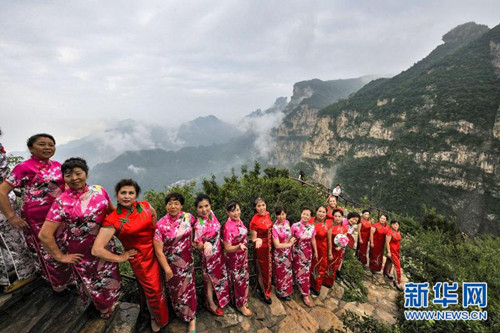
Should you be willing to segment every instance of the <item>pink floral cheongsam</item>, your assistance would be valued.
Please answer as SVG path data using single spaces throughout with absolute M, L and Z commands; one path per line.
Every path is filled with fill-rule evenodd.
M 68 189 L 54 202 L 47 216 L 48 221 L 59 223 L 65 223 L 67 227 L 67 237 L 64 244 L 58 244 L 63 253 L 78 253 L 83 254 L 83 259 L 76 264 L 72 264 L 76 276 L 81 297 L 89 296 L 97 309 L 102 311 L 115 307 L 121 295 L 121 279 L 118 264 L 100 259 L 91 254 L 91 249 L 102 223 L 106 216 L 110 199 L 104 188 L 95 185 L 91 187 L 87 185 L 83 191 Z M 112 239 L 105 248 L 116 254 L 116 247 Z
M 205 284 L 205 289 L 206 291 L 208 281 L 211 281 L 214 290 L 217 297 L 217 302 L 221 308 L 225 307 L 229 301 L 229 288 L 224 253 L 222 249 L 220 234 L 221 225 L 212 211 L 209 217 L 198 217 L 194 224 L 194 228 L 195 232 L 194 241 L 201 243 L 210 242 L 212 249 L 211 255 L 205 255 L 204 251 L 201 249 L 202 269 Z
M 292 257 L 292 247 L 287 248 L 274 248 L 273 262 L 274 274 L 273 272 L 276 295 L 280 297 L 285 297 L 290 295 L 293 291 Z M 291 228 L 288 220 L 281 222 L 277 220 L 272 229 L 272 238 L 279 240 L 279 243 L 288 243 L 292 237 L 291 232 Z
M 292 236 L 296 238 L 297 240 L 293 247 L 293 268 L 295 283 L 298 286 L 299 290 L 303 296 L 308 296 L 310 288 L 310 271 L 313 253 L 312 242 L 312 238 L 315 237 L 315 224 L 306 222 L 300 221 L 293 224 L 291 228 Z
M 231 253 L 226 253 L 227 261 L 227 267 L 229 276 L 231 292 L 231 297 L 234 298 L 235 306 L 239 308 L 248 304 L 249 275 L 248 252 L 240 249 L 238 251 Z M 242 221 L 235 221 L 229 218 L 224 226 L 223 237 L 223 241 L 233 246 L 236 245 L 243 244 L 247 247 L 247 235 L 248 231 Z
M 191 214 L 183 212 L 179 212 L 177 216 L 166 215 L 157 222 L 154 240 L 163 243 L 163 251 L 169 265 L 173 272 L 173 276 L 166 284 L 172 303 L 176 315 L 184 321 L 189 322 L 196 317 L 196 308 L 197 306 L 194 273 L 194 263 L 191 242 L 192 225 L 194 218 Z
M 32 156 L 31 158 L 15 166 L 11 173 L 4 181 L 15 188 L 23 188 L 23 202 L 21 214 L 22 218 L 26 220 L 29 226 L 28 228 L 24 229 L 24 235 L 27 243 L 32 252 L 37 254 L 39 266 L 42 272 L 42 276 L 51 284 L 53 288 L 59 288 L 70 283 L 72 278 L 72 271 L 70 266 L 56 261 L 44 250 L 42 245 L 38 238 L 38 235 L 48 212 L 55 199 L 62 193 L 64 186 L 60 163 L 56 161 L 45 161 Z M 64 237 L 64 226 L 62 226 L 55 235 L 56 241 L 62 242 Z

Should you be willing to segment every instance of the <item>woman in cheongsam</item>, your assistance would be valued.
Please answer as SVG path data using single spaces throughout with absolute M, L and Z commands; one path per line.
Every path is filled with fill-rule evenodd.
M 370 235 L 370 239 L 369 266 L 373 275 L 382 270 L 383 261 L 384 247 L 386 243 L 386 235 L 390 228 L 391 227 L 387 224 L 388 220 L 388 216 L 385 214 L 381 214 L 379 218 L 379 222 L 375 223 L 371 226 Z
M 147 307 L 151 315 L 151 327 L 153 332 L 157 332 L 168 323 L 168 310 L 162 277 L 161 269 L 154 251 L 153 240 L 157 216 L 153 207 L 146 201 L 137 201 L 141 188 L 133 179 L 122 179 L 116 184 L 115 188 L 118 204 L 116 210 L 106 217 L 92 248 L 92 254 L 104 260 L 118 263 L 129 261 L 137 281 L 141 303 L 141 308 Z M 125 251 L 119 255 L 110 252 L 106 247 L 109 242 L 115 235 L 124 247 Z
M 289 221 L 286 218 L 286 211 L 283 206 L 276 206 L 275 211 L 276 217 L 277 219 L 272 228 L 272 238 L 274 247 L 273 258 L 273 271 L 275 290 L 277 296 L 286 301 L 291 300 L 291 295 L 293 291 L 292 255 L 292 247 L 295 242 L 295 238 L 291 234 L 291 229 Z
M 0 212 L 0 243 L 4 245 L 0 247 L 0 286 L 5 286 L 4 293 L 9 293 L 19 288 L 32 281 L 36 278 L 35 271 L 35 261 L 30 252 L 25 241 L 22 231 L 10 223 L 3 213 Z M 5 149 L 0 141 L 0 183 L 9 175 L 8 160 Z M 19 214 L 15 193 L 12 191 L 8 193 L 8 198 L 11 206 L 16 215 Z M 9 276 L 12 271 L 15 275 L 16 279 L 12 284 Z M 2 133 L 0 129 L 0 137 Z
M 304 304 L 309 307 L 314 306 L 309 297 L 310 289 L 310 272 L 312 259 L 318 257 L 315 236 L 315 226 L 310 221 L 312 214 L 312 210 L 306 207 L 302 209 L 301 220 L 293 224 L 291 228 L 292 236 L 296 238 L 296 242 L 293 247 L 293 264 L 294 280 L 303 298 Z
M 327 236 L 328 231 L 332 226 L 326 218 L 326 208 L 322 206 L 317 207 L 315 216 L 312 221 L 315 227 L 315 239 L 318 253 L 318 257 L 313 260 L 311 270 L 311 291 L 314 297 L 320 295 L 320 290 L 324 280 L 327 264 L 327 253 L 328 255 Z
M 101 313 L 101 317 L 105 319 L 111 317 L 114 308 L 118 302 L 121 295 L 121 277 L 117 263 L 102 260 L 92 255 L 91 249 L 102 224 L 107 214 L 115 209 L 105 189 L 96 185 L 91 186 L 87 185 L 88 167 L 84 159 L 78 158 L 70 158 L 64 162 L 61 168 L 68 189 L 53 203 L 39 234 L 40 239 L 48 253 L 55 259 L 61 263 L 70 264 L 73 269 L 81 296 L 86 301 L 88 296 L 95 306 Z M 66 239 L 61 242 L 54 237 L 61 225 L 66 225 Z M 107 245 L 110 251 L 116 253 L 116 247 L 112 239 Z
M 357 256 L 363 265 L 367 265 L 368 261 L 367 256 L 367 250 L 369 245 L 371 225 L 370 214 L 370 210 L 363 210 L 362 215 L 360 221 L 358 233 Z
M 227 267 L 230 283 L 230 293 L 237 309 L 245 316 L 251 316 L 252 313 L 248 307 L 249 280 L 249 274 L 247 241 L 247 229 L 241 220 L 241 211 L 239 203 L 235 200 L 230 200 L 226 206 L 226 211 L 228 215 L 228 219 L 224 225 L 223 236 L 223 242 L 227 260 Z
M 191 214 L 181 211 L 185 200 L 181 193 L 172 192 L 166 196 L 165 201 L 167 213 L 156 225 L 154 240 L 155 253 L 164 272 L 168 294 L 171 300 L 176 315 L 183 321 L 188 323 L 188 332 L 195 330 L 196 322 L 196 310 L 197 306 L 194 273 L 194 264 L 191 241 L 192 237 L 194 218 Z
M 199 194 L 194 201 L 198 216 L 194 224 L 194 241 L 198 250 L 201 252 L 202 269 L 206 296 L 206 308 L 213 314 L 221 317 L 224 313 L 223 309 L 229 301 L 229 288 L 225 260 L 220 234 L 221 225 L 211 209 L 211 201 L 208 195 L 204 194 Z
M 273 224 L 271 220 L 270 214 L 266 209 L 266 203 L 264 199 L 258 196 L 253 202 L 255 213 L 249 225 L 251 241 L 253 241 L 255 245 L 255 260 L 257 279 L 262 299 L 268 304 L 272 303 L 271 297 L 272 287 L 272 250 L 271 231 Z
M 384 275 L 390 279 L 394 279 L 393 284 L 399 291 L 403 290 L 401 283 L 401 276 L 400 253 L 400 243 L 402 238 L 401 234 L 399 230 L 399 222 L 396 220 L 391 220 L 390 224 L 390 228 L 386 234 L 386 262 L 384 268 Z M 393 265 L 396 273 L 393 277 L 390 273 L 393 268 Z
M 55 139 L 50 134 L 40 133 L 30 137 L 26 143 L 31 154 L 31 158 L 17 165 L 0 186 L 0 208 L 10 224 L 15 227 L 23 230 L 26 242 L 31 251 L 37 255 L 39 265 L 43 276 L 50 284 L 55 292 L 63 292 L 67 285 L 72 282 L 72 270 L 70 266 L 56 260 L 46 252 L 39 240 L 38 235 L 48 212 L 54 201 L 64 191 L 64 183 L 59 162 L 51 160 L 55 152 Z M 15 188 L 23 188 L 21 217 L 16 215 L 7 195 Z M 55 236 L 59 240 L 64 237 L 63 226 Z

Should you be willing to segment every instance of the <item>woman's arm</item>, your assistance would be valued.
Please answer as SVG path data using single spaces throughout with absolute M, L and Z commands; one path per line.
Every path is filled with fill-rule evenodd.
M 327 232 L 327 243 L 328 259 L 331 260 L 333 259 L 332 246 L 332 229 L 330 228 Z
M 157 226 L 156 225 L 157 219 L 157 213 L 155 209 L 150 204 L 151 216 L 153 227 Z
M 106 215 L 108 215 L 114 211 L 115 209 L 115 208 L 112 202 L 110 201 L 108 201 L 108 206 Z
M 91 251 L 92 255 L 104 260 L 111 262 L 121 263 L 133 258 L 138 252 L 134 249 L 125 251 L 119 255 L 112 253 L 105 248 L 115 233 L 115 229 L 112 227 L 101 227 L 92 247 Z
M 376 230 L 374 227 L 371 227 L 370 230 L 370 247 L 372 248 L 374 247 L 373 240 L 373 236 Z
M 312 240 L 313 254 L 315 259 L 319 258 L 318 257 L 318 254 L 316 242 L 315 237 L 313 237 Z
M 236 245 L 232 245 L 229 243 L 225 241 L 223 243 L 224 245 L 224 249 L 226 253 L 232 253 L 242 250 L 246 251 L 247 249 L 247 247 L 242 243 L 240 243 Z
M 67 254 L 63 254 L 60 250 L 54 238 L 54 234 L 60 226 L 60 223 L 53 222 L 46 220 L 43 225 L 39 233 L 38 237 L 42 243 L 46 251 L 56 260 L 63 263 L 72 264 L 78 263 L 83 257 L 83 255 L 78 253 Z
M 255 248 L 260 248 L 262 244 L 262 239 L 257 237 L 257 232 L 253 230 L 250 230 L 250 240 L 255 243 Z
M 389 245 L 392 238 L 392 236 L 390 235 L 386 235 L 385 244 L 387 251 L 386 256 L 387 258 L 391 258 L 390 246 Z
M 8 196 L 9 192 L 15 188 L 5 181 L 0 184 L 0 210 L 11 224 L 15 227 L 19 229 L 28 227 L 28 223 L 20 217 L 16 215 L 10 203 Z
M 163 249 L 164 243 L 156 240 L 153 241 L 155 253 L 159 263 L 163 270 L 164 270 L 165 274 L 166 281 L 169 281 L 173 276 L 173 272 L 171 269 L 163 252 Z

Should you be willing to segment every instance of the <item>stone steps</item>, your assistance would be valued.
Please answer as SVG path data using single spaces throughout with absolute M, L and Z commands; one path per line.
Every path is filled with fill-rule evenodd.
M 93 333 L 115 333 L 119 332 L 128 333 L 135 332 L 139 313 L 139 305 L 130 303 L 119 303 L 112 318 L 107 320 L 101 319 L 97 310 L 92 306 L 85 306 L 76 292 L 63 296 L 54 295 L 51 288 L 40 279 L 10 294 L 0 294 L 0 332 L 19 333 L 49 332 L 68 333 L 72 332 Z

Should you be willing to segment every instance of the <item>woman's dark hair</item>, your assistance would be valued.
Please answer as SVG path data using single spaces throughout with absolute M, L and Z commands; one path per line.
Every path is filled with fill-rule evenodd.
M 366 212 L 370 213 L 371 214 L 370 210 L 366 209 L 362 211 L 362 215 L 363 214 Z
M 312 217 L 313 213 L 312 209 L 306 206 L 305 206 L 301 208 L 301 213 L 306 210 L 309 210 Z
M 283 212 L 287 213 L 286 212 L 286 210 L 283 206 L 279 205 L 277 206 L 276 206 L 274 210 L 276 215 L 277 216 L 281 214 Z
M 253 200 L 253 205 L 254 211 L 256 211 L 256 207 L 259 201 L 264 201 L 262 202 L 266 203 L 265 199 L 259 196 L 257 197 Z
M 56 142 L 53 136 L 49 134 L 45 133 L 41 133 L 31 136 L 27 141 L 27 146 L 30 148 L 32 148 L 34 143 L 40 138 L 47 138 L 51 139 L 56 145 Z
M 352 218 L 358 218 L 359 221 L 360 217 L 360 214 L 356 212 L 349 212 L 347 216 L 347 218 L 348 220 Z
M 185 200 L 182 194 L 181 194 L 177 192 L 172 192 L 168 194 L 165 199 L 165 205 L 169 203 L 167 202 L 174 201 L 178 201 L 182 204 L 180 205 L 184 205 Z
M 338 212 L 342 215 L 340 216 L 344 216 L 344 214 L 342 210 L 340 209 L 334 209 L 332 213 L 333 216 L 336 212 Z
M 200 194 L 199 193 L 195 199 L 195 208 L 199 206 L 198 205 L 201 201 L 206 200 L 211 204 L 211 200 L 209 196 L 207 194 L 201 193 Z
M 138 197 L 141 191 L 141 189 L 137 182 L 132 179 L 121 179 L 115 186 L 115 194 L 117 195 L 122 187 L 127 186 L 132 186 L 134 187 L 136 192 L 136 196 Z
M 389 216 L 387 214 L 383 213 L 384 214 L 381 214 L 379 218 L 383 216 L 385 216 L 387 221 L 389 221 Z
M 227 211 L 231 212 L 235 210 L 236 206 L 240 206 L 239 202 L 236 200 L 230 200 L 226 205 L 226 211 Z
M 390 221 L 390 225 L 391 224 L 397 223 L 400 224 L 400 222 L 398 220 L 394 219 Z
M 326 212 L 326 208 L 322 205 L 321 205 L 317 206 L 317 208 L 315 210 L 316 213 L 320 208 L 324 208 Z
M 88 167 L 87 163 L 83 158 L 77 157 L 73 157 L 68 159 L 61 165 L 61 170 L 63 174 L 63 175 L 67 172 L 65 171 L 70 171 L 74 169 L 75 168 L 80 168 L 84 171 L 87 176 L 88 174 Z

